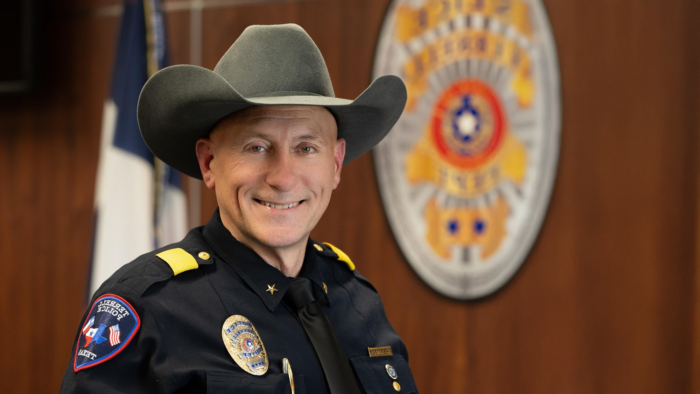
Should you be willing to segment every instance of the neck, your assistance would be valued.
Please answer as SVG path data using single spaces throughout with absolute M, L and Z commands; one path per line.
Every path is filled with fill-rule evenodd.
M 306 249 L 306 241 L 299 245 L 297 245 L 280 248 L 271 247 L 257 243 L 252 243 L 241 241 L 243 244 L 250 248 L 255 252 L 268 264 L 278 269 L 287 277 L 297 277 L 302 268 Z
M 275 247 L 263 244 L 255 239 L 246 236 L 237 229 L 232 223 L 228 223 L 224 215 L 220 215 L 224 226 L 231 234 L 234 238 L 246 246 L 251 249 L 267 263 L 282 272 L 286 277 L 297 277 L 302 267 L 305 255 L 308 237 L 294 244 L 282 247 Z

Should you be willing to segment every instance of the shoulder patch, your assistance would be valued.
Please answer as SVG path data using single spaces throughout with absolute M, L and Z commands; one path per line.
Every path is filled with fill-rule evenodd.
M 110 294 L 105 294 L 96 299 L 91 308 L 81 330 L 76 347 L 73 368 L 75 372 L 106 362 L 121 352 L 133 338 L 140 326 L 140 319 L 135 310 L 129 303 L 118 295 Z
M 329 248 L 332 253 L 334 254 L 336 259 L 345 263 L 346 263 L 351 272 L 355 270 L 355 266 L 347 254 L 345 254 L 342 250 L 329 243 L 325 242 L 322 244 Z
M 183 272 L 190 270 L 197 269 L 199 265 L 192 255 L 181 248 L 174 248 L 158 253 L 156 256 L 166 262 L 171 268 L 175 276 Z

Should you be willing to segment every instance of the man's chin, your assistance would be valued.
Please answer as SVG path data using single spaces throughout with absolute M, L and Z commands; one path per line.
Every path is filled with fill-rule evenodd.
M 309 234 L 295 234 L 288 231 L 282 231 L 268 232 L 260 236 L 256 237 L 257 242 L 269 248 L 274 248 L 276 249 L 297 246 L 303 244 L 305 245 L 308 239 Z

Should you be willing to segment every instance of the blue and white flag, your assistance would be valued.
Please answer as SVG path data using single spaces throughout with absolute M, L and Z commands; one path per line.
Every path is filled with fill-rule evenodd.
M 95 218 L 90 288 L 90 296 L 110 276 L 124 264 L 157 247 L 181 240 L 186 232 L 186 203 L 180 180 L 180 174 L 155 158 L 142 140 L 137 121 L 137 105 L 139 94 L 148 77 L 168 63 L 163 18 L 158 0 L 125 0 L 114 70 L 111 95 L 106 101 L 104 108 L 100 151 L 95 198 Z

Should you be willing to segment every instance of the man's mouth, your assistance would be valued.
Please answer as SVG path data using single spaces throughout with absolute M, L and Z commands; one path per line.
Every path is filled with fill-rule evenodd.
M 289 209 L 297 206 L 303 203 L 305 201 L 303 200 L 291 203 L 276 204 L 276 203 L 269 202 L 257 199 L 253 199 L 260 204 L 268 207 L 282 210 L 287 209 Z

